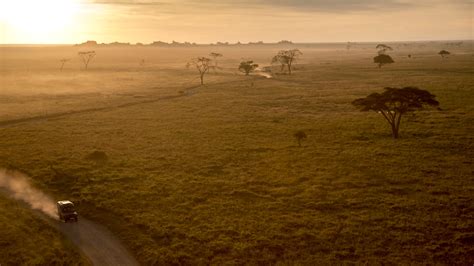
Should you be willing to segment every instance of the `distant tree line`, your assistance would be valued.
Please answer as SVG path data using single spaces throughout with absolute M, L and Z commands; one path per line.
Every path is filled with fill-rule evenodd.
M 293 45 L 293 42 L 288 40 L 284 40 L 274 43 L 266 43 L 262 41 L 243 43 L 239 41 L 234 43 L 224 42 L 219 42 L 207 44 L 198 44 L 194 42 L 183 42 L 171 41 L 173 42 L 155 41 L 148 44 L 144 44 L 140 42 L 133 44 L 126 42 L 97 43 L 97 41 L 90 40 L 83 43 L 77 44 L 75 46 L 150 46 L 173 47 L 192 47 L 201 45 L 222 46 L 258 45 Z

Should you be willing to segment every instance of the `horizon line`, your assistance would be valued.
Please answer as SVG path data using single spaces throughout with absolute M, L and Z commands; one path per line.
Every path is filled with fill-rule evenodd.
M 214 43 L 198 43 L 186 41 L 184 42 L 175 42 L 181 44 L 186 44 L 196 46 L 224 46 L 247 45 L 266 45 L 270 44 L 293 45 L 299 44 L 303 45 L 312 44 L 336 44 L 359 43 L 384 43 L 417 42 L 435 42 L 458 41 L 474 41 L 474 39 L 424 39 L 422 40 L 402 40 L 390 41 L 386 40 L 368 41 L 326 41 L 294 42 L 290 41 L 287 43 L 279 43 L 286 40 L 271 42 L 266 42 L 258 43 L 262 41 L 248 42 L 241 42 L 239 45 L 238 42 L 223 42 L 219 41 Z M 36 46 L 74 46 L 87 45 L 86 43 L 93 40 L 89 40 L 82 43 L 0 43 L 0 46 L 29 46 L 27 45 Z M 171 42 L 159 41 L 160 40 L 149 43 L 135 42 L 124 42 L 116 41 L 105 43 L 100 43 L 94 44 L 98 46 L 105 45 L 113 45 L 115 42 L 119 45 L 142 46 L 153 46 L 152 44 L 156 42 L 161 42 L 164 44 L 173 45 L 173 41 Z

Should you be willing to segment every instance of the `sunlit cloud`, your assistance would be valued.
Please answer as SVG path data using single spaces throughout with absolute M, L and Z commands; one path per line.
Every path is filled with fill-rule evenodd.
M 401 0 L 89 0 L 90 3 L 113 5 L 144 6 L 154 6 L 158 7 L 169 6 L 181 7 L 191 5 L 194 7 L 201 7 L 206 8 L 210 7 L 235 9 L 244 8 L 274 8 L 295 9 L 301 11 L 341 12 L 356 11 L 375 11 L 373 10 L 387 11 L 436 5 L 451 6 L 456 5 L 465 7 L 473 4 L 473 0 L 421 0 L 417 1 Z

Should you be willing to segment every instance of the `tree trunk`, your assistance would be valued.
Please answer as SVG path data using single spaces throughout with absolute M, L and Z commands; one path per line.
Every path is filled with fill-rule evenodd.
M 392 135 L 394 139 L 398 139 L 399 135 L 399 128 L 396 124 L 392 124 Z
M 298 139 L 298 144 L 300 148 L 301 146 L 301 141 L 302 140 Z
M 288 64 L 288 67 L 289 75 L 291 75 L 291 64 Z
M 201 75 L 200 77 L 201 85 L 203 85 L 204 84 L 203 77 L 205 75 Z

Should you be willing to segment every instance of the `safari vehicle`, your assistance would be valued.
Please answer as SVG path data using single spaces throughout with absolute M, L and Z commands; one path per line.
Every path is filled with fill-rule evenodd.
M 77 222 L 78 220 L 78 215 L 76 211 L 75 210 L 74 204 L 70 201 L 66 200 L 62 201 L 58 201 L 57 204 L 58 215 L 60 220 L 64 220 L 64 222 L 68 222 L 70 220 Z

